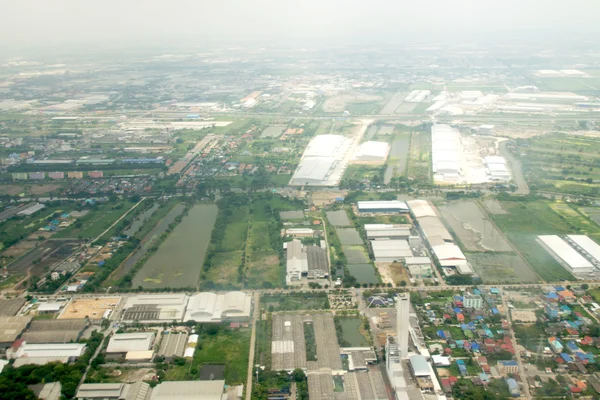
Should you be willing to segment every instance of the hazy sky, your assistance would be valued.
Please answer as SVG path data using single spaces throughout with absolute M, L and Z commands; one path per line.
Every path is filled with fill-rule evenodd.
M 584 30 L 599 32 L 597 18 L 600 13 L 600 1 L 593 0 L 337 0 L 55 0 L 0 0 L 0 45 L 34 45 L 84 43 L 92 45 L 112 45 L 133 42 L 145 43 L 178 41 L 202 44 L 214 42 L 277 41 L 294 40 L 311 42 L 350 41 L 359 38 L 370 40 L 400 40 L 409 42 L 424 34 L 441 37 L 470 34 L 475 39 L 494 34 L 498 35 L 549 32 L 561 37 Z

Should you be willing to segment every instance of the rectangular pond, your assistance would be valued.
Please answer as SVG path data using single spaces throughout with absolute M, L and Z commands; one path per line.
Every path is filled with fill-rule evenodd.
M 218 210 L 217 206 L 213 204 L 200 204 L 194 206 L 164 242 L 160 246 L 158 250 L 142 267 L 135 276 L 133 280 L 133 287 L 141 286 L 145 288 L 160 288 L 171 287 L 175 288 L 188 287 L 195 287 L 198 282 L 204 259 L 208 246 Z
M 379 282 L 376 272 L 373 266 L 370 264 L 364 263 L 366 264 L 348 264 L 346 267 L 350 275 L 354 276 L 359 284 L 374 284 Z
M 336 211 L 328 211 L 326 214 L 329 221 L 333 226 L 338 227 L 350 226 L 351 225 L 346 212 L 345 210 L 340 210 Z
M 355 228 L 339 228 L 335 230 L 342 245 L 363 245 L 363 241 L 358 232 Z

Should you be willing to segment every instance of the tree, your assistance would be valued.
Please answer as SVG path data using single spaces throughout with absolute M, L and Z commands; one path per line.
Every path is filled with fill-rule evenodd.
M 407 286 L 407 282 L 404 280 L 403 280 L 400 282 L 400 286 L 403 287 Z
M 298 368 L 297 368 L 293 370 L 292 374 L 292 378 L 294 382 L 299 383 L 297 382 L 301 382 L 305 379 L 305 375 L 302 369 Z

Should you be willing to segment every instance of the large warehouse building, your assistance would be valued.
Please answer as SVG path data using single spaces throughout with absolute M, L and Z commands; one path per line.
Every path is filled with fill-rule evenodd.
M 407 240 L 374 240 L 370 242 L 376 262 L 389 263 L 398 262 L 408 257 L 414 257 Z
M 365 224 L 364 227 L 368 240 L 389 239 L 408 239 L 411 235 L 410 229 L 411 225 L 409 224 Z
M 126 322 L 131 322 L 135 321 L 142 322 L 171 321 L 182 321 L 189 298 L 184 294 L 173 294 L 147 294 L 129 297 L 123 308 L 122 320 Z
M 358 211 L 362 213 L 409 213 L 409 207 L 405 202 L 396 200 L 390 201 L 360 201 L 357 203 Z
M 570 272 L 575 275 L 588 274 L 593 272 L 593 264 L 583 256 L 566 241 L 556 235 L 542 235 L 538 237 L 538 242 L 564 267 Z
M 306 147 L 301 160 L 289 184 L 292 186 L 337 186 L 341 180 L 347 166 L 346 157 L 348 152 L 352 146 L 353 140 L 343 136 L 327 134 L 329 135 L 320 135 L 313 138 Z
M 367 142 L 362 143 L 354 155 L 352 161 L 353 164 L 361 164 L 361 163 L 374 165 L 379 164 L 384 164 L 387 158 L 389 153 L 390 147 L 388 143 L 384 142 L 367 141 Z
M 568 235 L 566 239 L 576 250 L 588 259 L 591 263 L 597 267 L 600 267 L 600 245 L 599 245 L 586 235 Z
M 145 351 L 151 349 L 155 336 L 155 332 L 136 332 L 134 333 L 125 333 L 115 334 L 112 336 L 106 349 L 106 353 L 126 353 L 132 351 Z
M 210 292 L 205 292 L 199 293 L 191 297 L 184 317 L 184 321 L 209 322 L 219 323 L 225 320 L 234 321 L 246 321 L 250 318 L 252 306 L 252 299 L 251 295 L 238 291 L 235 291 L 224 294 L 217 294 Z

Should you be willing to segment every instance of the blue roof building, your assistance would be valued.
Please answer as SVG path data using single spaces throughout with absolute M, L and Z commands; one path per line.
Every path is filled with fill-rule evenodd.
M 507 386 L 508 384 L 509 391 L 512 397 L 520 397 L 520 389 L 518 384 L 515 380 L 511 378 L 507 378 L 506 380 Z
M 493 294 L 500 294 L 500 292 L 498 288 L 490 288 L 490 293 Z
M 561 353 L 560 355 L 563 360 L 568 363 L 573 362 L 573 360 L 569 355 L 565 353 Z

